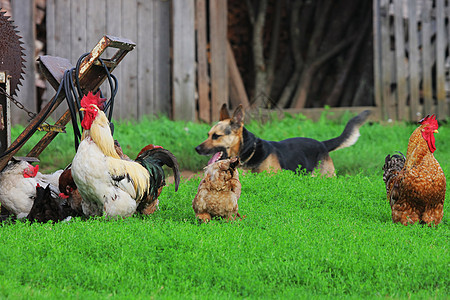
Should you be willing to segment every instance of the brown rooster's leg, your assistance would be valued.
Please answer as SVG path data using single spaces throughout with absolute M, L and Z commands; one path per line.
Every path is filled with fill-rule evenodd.
M 209 222 L 211 219 L 211 215 L 208 213 L 200 213 L 196 214 L 196 217 L 205 223 Z
M 443 217 L 443 203 L 439 203 L 438 205 L 430 207 L 427 207 L 425 211 L 422 216 L 422 221 L 429 225 L 427 226 L 437 225 L 440 223 Z

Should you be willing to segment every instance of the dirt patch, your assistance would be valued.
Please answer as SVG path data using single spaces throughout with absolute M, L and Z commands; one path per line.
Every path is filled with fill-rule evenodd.
M 182 171 L 181 172 L 181 180 L 189 180 L 195 177 L 202 177 L 203 175 L 203 171 L 200 171 L 194 172 L 190 170 L 184 170 Z M 174 176 L 169 176 L 171 177 L 166 178 L 166 183 L 168 184 L 172 184 L 174 181 Z

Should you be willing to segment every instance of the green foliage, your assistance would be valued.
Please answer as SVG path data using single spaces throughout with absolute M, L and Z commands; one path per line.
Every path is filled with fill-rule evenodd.
M 239 172 L 242 188 L 238 211 L 246 218 L 230 222 L 215 219 L 208 224 L 198 224 L 191 206 L 201 178 L 195 177 L 189 181 L 183 180 L 177 193 L 172 185 L 165 187 L 160 197 L 160 209 L 150 216 L 136 216 L 128 219 L 112 220 L 97 218 L 50 224 L 31 224 L 24 222 L 0 225 L 0 261 L 4 263 L 0 271 L 0 298 L 176 298 L 259 298 L 314 298 L 318 297 L 373 298 L 377 297 L 408 298 L 448 298 L 450 294 L 450 256 L 448 243 L 450 239 L 449 206 L 444 206 L 444 219 L 438 227 L 415 225 L 406 227 L 392 222 L 381 174 L 385 156 L 398 150 L 405 153 L 409 137 L 417 125 L 400 123 L 387 125 L 375 123 L 362 126 L 360 140 L 354 146 L 331 153 L 339 176 L 332 178 L 314 178 L 285 171 L 275 174 L 256 174 Z M 128 155 L 133 158 L 142 147 L 150 143 L 160 145 L 174 153 L 183 169 L 200 170 L 209 158 L 198 156 L 193 148 L 205 139 L 210 125 L 187 122 L 174 122 L 162 117 L 135 122 L 117 122 L 115 135 Z M 246 127 L 262 139 L 275 140 L 303 136 L 324 140 L 338 136 L 351 115 L 347 115 L 338 121 L 331 121 L 324 117 L 316 124 L 300 115 L 264 123 L 250 122 Z M 64 167 L 74 155 L 72 133 L 59 136 L 41 156 L 41 168 L 50 170 Z M 445 124 L 436 136 L 436 156 L 447 175 L 450 137 Z M 22 132 L 16 127 L 13 135 Z

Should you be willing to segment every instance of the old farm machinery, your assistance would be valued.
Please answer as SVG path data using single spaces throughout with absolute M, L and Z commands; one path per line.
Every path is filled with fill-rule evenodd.
M 16 28 L 11 21 L 5 14 L 5 12 L 0 12 L 0 31 L 1 35 L 0 44 L 0 153 L 5 152 L 10 143 L 10 126 L 11 122 L 10 109 L 10 100 L 9 95 L 16 95 L 20 81 L 24 78 L 22 77 L 24 66 L 23 54 L 20 38 L 17 34 Z
M 90 52 L 81 55 L 75 67 L 65 58 L 50 56 L 40 56 L 38 60 L 39 68 L 44 77 L 52 86 L 56 92 L 50 101 L 36 114 L 29 111 L 14 97 L 22 78 L 23 68 L 23 50 L 21 41 L 11 20 L 0 12 L 0 74 L 0 172 L 5 168 L 10 160 L 17 159 L 32 161 L 38 161 L 37 158 L 60 132 L 64 132 L 65 125 L 72 120 L 74 126 L 75 148 L 78 145 L 81 135 L 77 121 L 80 105 L 80 99 L 90 91 L 96 92 L 107 79 L 111 89 L 111 95 L 105 106 L 105 112 L 111 120 L 114 101 L 114 96 L 117 90 L 117 80 L 111 73 L 123 59 L 129 51 L 133 50 L 136 45 L 132 41 L 122 38 L 105 35 Z M 13 103 L 27 112 L 31 120 L 22 133 L 11 143 L 11 122 L 10 107 Z M 25 157 L 15 157 L 17 153 L 37 130 L 48 131 Z M 49 116 L 65 99 L 69 109 L 52 125 L 47 120 Z M 109 58 L 100 58 L 107 49 L 114 54 Z
M 80 98 L 89 91 L 97 91 L 102 83 L 108 79 L 114 90 L 118 83 L 111 77 L 111 73 L 130 50 L 134 50 L 135 44 L 128 40 L 116 37 L 108 36 L 104 36 L 93 49 L 92 51 L 81 56 L 76 67 L 73 67 L 69 61 L 63 58 L 50 56 L 43 56 L 39 57 L 39 66 L 44 76 L 55 89 L 57 91 L 55 95 L 43 109 L 37 114 L 33 118 L 25 129 L 9 147 L 4 151 L 0 152 L 0 171 L 4 168 L 11 159 L 37 130 L 40 126 L 43 128 L 49 128 L 47 133 L 26 156 L 32 158 L 38 157 L 41 152 L 45 149 L 61 130 L 71 119 L 76 122 L 74 112 L 78 111 Z M 58 119 L 54 125 L 48 126 L 42 126 L 49 116 L 66 98 L 69 107 L 65 113 Z M 107 48 L 113 48 L 118 49 L 111 58 L 99 58 Z M 106 107 L 109 111 L 108 116 L 111 117 L 112 113 L 114 91 Z M 7 94 L 2 93 L 2 96 L 9 99 L 13 98 Z M 9 116 L 8 111 L 5 115 Z M 7 135 L 5 132 L 1 135 Z M 11 90 L 11 83 L 9 89 Z

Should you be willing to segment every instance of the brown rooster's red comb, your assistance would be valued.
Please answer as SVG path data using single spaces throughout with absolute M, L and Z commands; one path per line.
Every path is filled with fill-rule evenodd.
M 83 96 L 83 97 L 81 100 L 81 106 L 85 108 L 92 104 L 96 105 L 99 109 L 103 110 L 104 106 L 104 102 L 107 100 L 105 98 L 101 98 L 100 96 L 100 92 L 98 92 L 94 95 L 90 90 L 87 95 Z
M 433 113 L 433 115 L 428 115 L 421 120 L 420 119 L 419 124 L 426 124 L 435 125 L 437 128 L 438 123 L 437 122 L 436 117 Z

